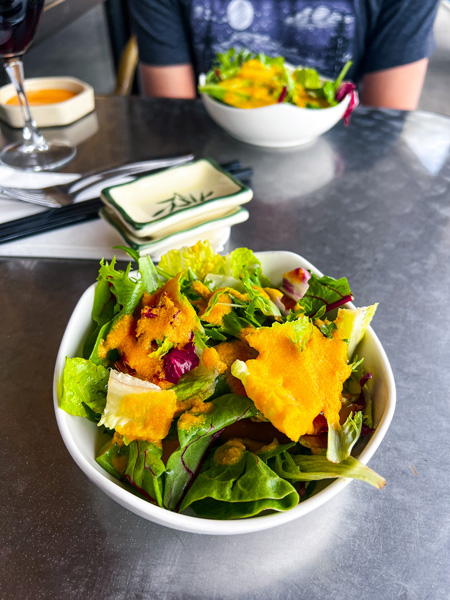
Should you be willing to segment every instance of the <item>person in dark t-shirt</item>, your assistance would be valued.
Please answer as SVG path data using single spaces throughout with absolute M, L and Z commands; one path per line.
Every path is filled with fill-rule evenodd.
M 224 52 L 232 47 L 284 57 L 292 64 L 313 67 L 324 77 L 335 78 L 347 60 L 353 60 L 353 65 L 347 77 L 361 86 L 362 102 L 367 105 L 410 110 L 417 107 L 430 55 L 434 49 L 432 27 L 439 0 L 167 0 L 130 0 L 130 7 L 138 42 L 144 91 L 148 96 L 193 98 L 196 94 L 196 82 L 199 73 L 209 70 L 217 52 Z

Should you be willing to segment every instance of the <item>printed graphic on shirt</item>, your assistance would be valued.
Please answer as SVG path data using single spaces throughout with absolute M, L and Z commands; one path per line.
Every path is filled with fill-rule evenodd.
M 246 48 L 254 52 L 263 52 L 272 56 L 283 56 L 292 64 L 313 67 L 325 76 L 332 78 L 336 77 L 344 64 L 352 57 L 355 31 L 355 17 L 354 2 L 350 0 L 332 0 L 328 2 L 318 2 L 314 0 L 193 0 L 191 7 L 191 24 L 193 48 L 199 72 L 205 72 L 210 68 L 217 52 L 225 52 L 232 47 L 239 49 Z

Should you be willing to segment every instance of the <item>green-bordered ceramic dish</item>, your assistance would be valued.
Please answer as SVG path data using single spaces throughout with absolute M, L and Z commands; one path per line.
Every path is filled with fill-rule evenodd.
M 102 201 L 116 216 L 122 223 L 125 229 L 137 237 L 152 237 L 174 233 L 181 228 L 186 229 L 186 223 L 191 227 L 207 220 L 215 219 L 234 208 L 251 200 L 253 191 L 234 178 L 211 159 L 201 159 L 189 164 L 168 169 L 161 172 L 137 178 L 132 182 L 114 186 L 104 189 L 101 194 Z
M 193 245 L 199 240 L 203 240 L 207 239 L 217 251 L 229 238 L 231 226 L 245 221 L 249 218 L 249 213 L 245 208 L 239 207 L 233 209 L 226 214 L 218 218 L 206 221 L 196 226 L 178 230 L 174 233 L 162 237 L 148 238 L 139 238 L 123 228 L 121 223 L 116 217 L 115 213 L 105 206 L 100 210 L 100 214 L 103 219 L 115 228 L 125 241 L 127 245 L 138 251 L 142 255 L 150 254 L 154 260 L 170 249 L 177 248 L 188 245 Z

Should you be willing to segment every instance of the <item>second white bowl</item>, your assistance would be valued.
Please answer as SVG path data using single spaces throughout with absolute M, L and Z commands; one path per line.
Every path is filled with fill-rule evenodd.
M 244 109 L 232 107 L 215 100 L 207 94 L 201 94 L 204 105 L 211 118 L 232 136 L 237 139 L 254 145 L 270 147 L 291 147 L 303 145 L 313 140 L 332 128 L 343 116 L 348 106 L 350 99 L 349 94 L 337 105 L 329 108 L 315 109 L 302 108 L 286 103 L 282 103 L 258 108 Z M 205 75 L 201 74 L 199 82 L 203 86 L 205 79 Z

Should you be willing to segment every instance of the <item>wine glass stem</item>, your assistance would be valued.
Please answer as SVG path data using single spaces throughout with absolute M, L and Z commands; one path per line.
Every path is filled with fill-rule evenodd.
M 45 150 L 46 143 L 45 139 L 39 131 L 31 113 L 27 97 L 24 88 L 24 73 L 22 60 L 19 56 L 14 58 L 6 59 L 4 65 L 10 79 L 16 90 L 24 122 L 23 135 L 25 145 L 28 151 L 33 151 L 37 146 Z

